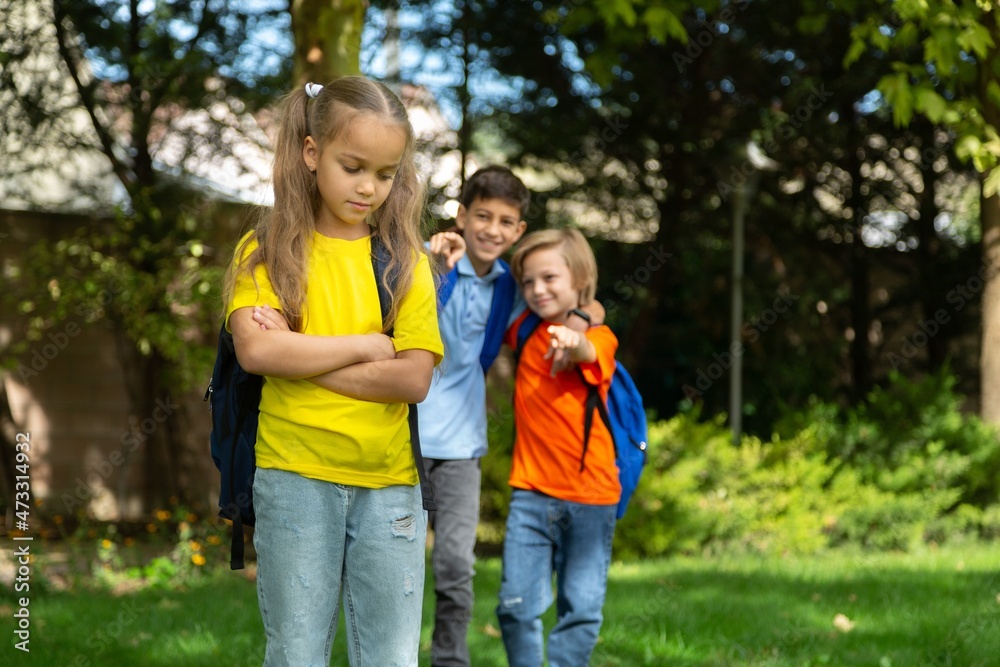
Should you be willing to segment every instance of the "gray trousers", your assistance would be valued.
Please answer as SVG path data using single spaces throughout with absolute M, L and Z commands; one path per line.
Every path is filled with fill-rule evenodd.
M 479 459 L 449 460 L 425 459 L 425 466 L 434 491 L 437 511 L 429 513 L 429 525 L 433 531 L 432 561 L 436 595 L 435 622 L 432 638 L 431 663 L 433 667 L 468 667 L 470 663 L 467 635 L 473 607 L 474 551 L 479 514 L 481 472 Z

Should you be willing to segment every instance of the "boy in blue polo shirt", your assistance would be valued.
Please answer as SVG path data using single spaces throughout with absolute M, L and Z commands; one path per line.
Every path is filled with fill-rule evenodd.
M 482 168 L 466 181 L 456 219 L 462 237 L 447 232 L 431 238 L 430 251 L 448 256 L 449 269 L 439 288 L 439 328 L 446 352 L 418 414 L 421 448 L 428 476 L 434 489 L 437 510 L 428 517 L 434 536 L 432 558 L 436 597 L 435 624 L 432 637 L 431 661 L 432 667 L 466 667 L 470 665 L 467 635 L 473 604 L 474 551 L 480 500 L 480 458 L 487 453 L 486 373 L 500 349 L 505 330 L 526 308 L 508 265 L 500 258 L 520 239 L 526 228 L 525 217 L 531 198 L 523 182 L 506 167 L 495 165 Z M 571 317 L 566 324 L 583 331 L 589 324 L 580 317 Z M 594 301 L 592 316 L 603 319 L 604 309 Z M 553 359 L 557 369 L 568 361 Z
M 504 166 L 490 166 L 479 170 L 465 183 L 455 225 L 461 230 L 466 252 L 444 277 L 439 293 L 439 325 L 446 355 L 418 412 L 421 448 L 429 478 L 434 489 L 437 510 L 428 517 L 435 536 L 432 557 L 436 597 L 435 623 L 432 639 L 431 664 L 435 667 L 465 667 L 470 665 L 467 634 L 473 603 L 474 548 L 479 517 L 480 481 L 480 458 L 487 453 L 486 370 L 497 352 L 517 299 L 520 313 L 524 307 L 508 266 L 501 258 L 527 229 L 524 219 L 531 195 L 520 179 Z M 500 335 L 494 350 L 484 349 L 489 328 L 496 328 L 499 319 Z M 431 252 L 445 250 L 447 233 L 431 239 Z

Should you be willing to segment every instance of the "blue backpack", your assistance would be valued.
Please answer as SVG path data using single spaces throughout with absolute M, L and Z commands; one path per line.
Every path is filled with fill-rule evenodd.
M 216 360 L 204 400 L 208 401 L 212 418 L 211 455 L 220 475 L 219 516 L 231 520 L 233 524 L 230 565 L 233 570 L 244 568 L 244 526 L 254 526 L 253 484 L 256 467 L 254 449 L 256 441 L 260 401 L 263 384 L 263 376 L 249 373 L 240 366 L 236 356 L 232 335 L 223 324 L 220 331 Z M 384 281 L 395 282 L 395 276 L 387 274 L 388 252 L 375 235 L 371 238 L 373 268 L 377 286 L 383 323 L 388 314 L 390 296 Z M 413 453 L 420 482 L 424 510 L 433 511 L 435 507 L 432 488 L 427 480 L 419 445 L 416 405 L 410 403 L 408 417 Z
M 608 393 L 607 404 L 601 399 L 597 386 L 588 384 L 584 425 L 583 453 L 581 457 L 581 472 L 588 447 L 594 412 L 597 412 L 611 434 L 615 448 L 615 458 L 621 486 L 621 495 L 617 510 L 617 518 L 623 518 L 628 503 L 634 492 L 645 464 L 648 435 L 646 417 L 642 399 L 630 375 L 621 363 L 617 362 Z M 519 358 L 520 352 L 528 338 L 543 321 L 537 314 L 530 312 L 517 329 L 515 356 Z
M 486 327 L 486 335 L 480 358 L 480 363 L 485 374 L 487 372 L 498 355 L 503 343 L 504 336 L 514 303 L 517 287 L 508 264 L 502 260 L 496 260 L 506 272 L 495 279 L 491 307 Z M 451 296 L 459 277 L 457 265 L 441 277 L 438 286 L 439 310 L 443 310 Z

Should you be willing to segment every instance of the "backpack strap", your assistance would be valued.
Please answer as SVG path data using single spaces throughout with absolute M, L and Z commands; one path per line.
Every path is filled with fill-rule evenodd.
M 448 302 L 453 292 L 458 280 L 459 275 L 457 263 L 451 270 L 444 274 L 436 277 L 437 289 L 439 304 L 439 308 L 443 309 Z
M 514 375 L 515 379 L 513 391 L 515 395 L 512 401 L 512 406 L 516 401 L 516 384 L 517 369 L 521 352 L 527 340 L 534 331 L 543 322 L 539 316 L 529 309 L 523 315 L 517 324 L 515 343 L 513 347 L 514 369 Z M 512 422 L 512 439 L 516 441 L 516 430 L 517 426 L 516 411 L 514 411 Z
M 534 312 L 529 310 L 518 326 L 516 334 L 515 345 L 514 350 L 515 366 L 519 360 L 520 354 L 526 342 L 531 335 L 542 323 L 542 318 Z
M 375 233 L 371 234 L 372 262 L 378 293 L 383 325 L 388 317 L 391 301 L 391 296 L 388 285 L 395 285 L 398 279 L 398 274 L 390 272 L 388 266 L 391 258 L 387 249 Z M 420 485 L 423 508 L 428 511 L 434 511 L 436 507 L 433 490 L 427 476 L 421 451 L 419 437 L 417 405 L 410 403 L 408 407 L 408 421 L 411 438 L 411 445 Z M 386 335 L 392 336 L 392 327 L 386 331 Z
M 503 343 L 504 336 L 514 303 L 517 286 L 510 269 L 506 262 L 498 259 L 500 266 L 504 269 L 504 273 L 497 277 L 493 283 L 493 293 L 490 312 L 486 326 L 484 343 L 479 360 L 485 374 L 488 371 L 498 355 Z
M 583 451 L 581 456 L 580 473 L 585 470 L 585 457 L 588 450 L 593 421 L 593 416 L 595 409 L 607 428 L 612 440 L 613 446 L 617 449 L 617 445 L 614 441 L 614 434 L 611 426 L 611 422 L 605 401 L 601 398 L 598 386 L 587 383 L 578 365 L 577 370 L 581 379 L 588 388 L 588 395 L 585 404 Z
M 493 292 L 490 311 L 485 330 L 485 337 L 480 356 L 480 363 L 484 373 L 488 372 L 502 348 L 504 336 L 513 306 L 517 286 L 507 263 L 498 259 L 499 265 L 504 269 L 504 273 L 497 277 L 493 283 Z M 449 271 L 436 279 L 439 308 L 443 309 L 451 298 L 459 278 L 458 264 Z
M 372 263 L 377 289 L 383 325 L 388 317 L 391 305 L 392 296 L 389 289 L 389 285 L 396 285 L 398 278 L 398 274 L 389 274 L 388 266 L 391 260 L 388 250 L 377 235 L 373 233 L 370 238 Z M 391 329 L 386 333 L 391 336 Z

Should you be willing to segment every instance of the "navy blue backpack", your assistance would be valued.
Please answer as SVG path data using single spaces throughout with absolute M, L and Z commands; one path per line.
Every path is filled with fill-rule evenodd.
M 498 355 L 503 343 L 503 339 L 512 310 L 517 290 L 517 286 L 507 263 L 499 259 L 497 261 L 506 272 L 495 279 L 490 312 L 487 323 L 484 342 L 480 357 L 480 363 L 485 374 L 487 372 Z M 458 280 L 458 270 L 457 265 L 447 273 L 440 277 L 438 287 L 439 309 L 443 310 L 450 298 Z
M 583 454 L 581 458 L 581 472 L 584 466 L 584 458 L 588 448 L 594 412 L 596 411 L 611 433 L 615 448 L 615 457 L 622 491 L 617 510 L 617 519 L 623 517 L 629 501 L 634 492 L 645 464 L 648 436 L 646 417 L 642 399 L 630 375 L 621 363 L 617 362 L 608 393 L 607 404 L 601 399 L 598 388 L 588 384 L 588 393 L 584 422 Z M 537 314 L 530 312 L 520 324 L 517 331 L 515 356 L 519 357 L 520 352 L 528 338 L 543 321 Z
M 254 526 L 253 484 L 256 467 L 254 449 L 256 440 L 263 376 L 249 373 L 240 366 L 236 356 L 232 335 L 223 324 L 220 331 L 216 360 L 204 400 L 208 401 L 212 418 L 211 455 L 220 475 L 219 516 L 233 521 L 230 565 L 233 570 L 244 568 L 244 526 Z M 388 253 L 376 236 L 372 236 L 372 259 L 383 320 L 388 316 L 390 297 L 384 281 L 394 282 L 394 276 L 387 275 Z M 435 510 L 432 488 L 428 482 L 420 452 L 416 405 L 410 403 L 408 417 L 413 453 L 420 482 L 424 510 Z

